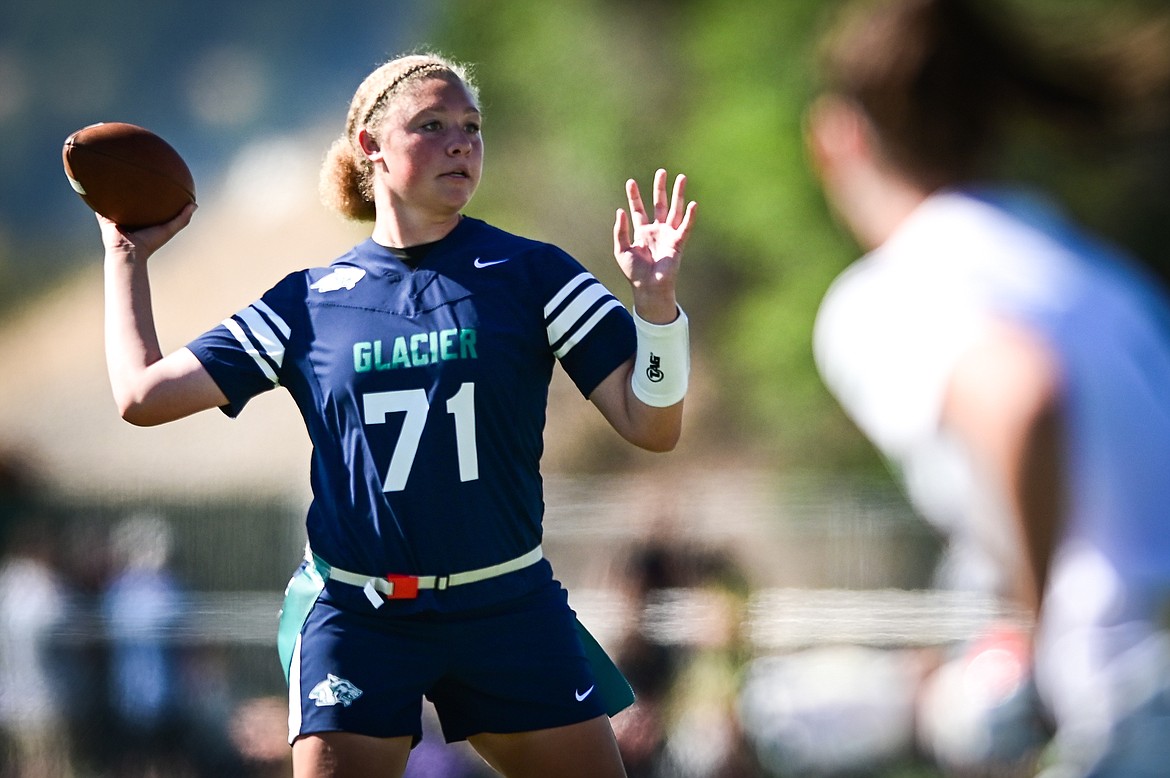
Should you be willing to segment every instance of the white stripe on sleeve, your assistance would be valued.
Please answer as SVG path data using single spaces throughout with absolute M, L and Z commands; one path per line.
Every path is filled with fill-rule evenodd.
M 558 292 L 544 307 L 544 317 L 548 318 L 551 314 L 560 304 L 564 300 L 580 286 L 589 282 L 594 279 L 593 275 L 588 272 L 584 272 L 571 279 Z
M 279 385 L 279 380 L 269 364 L 252 344 L 246 333 L 233 318 L 228 318 L 221 323 L 232 333 L 243 349 L 255 362 L 263 374 L 275 385 Z
M 562 344 L 555 352 L 556 357 L 560 359 L 570 352 L 575 345 L 585 338 L 603 317 L 612 309 L 622 307 L 622 303 L 615 298 L 611 298 L 610 300 L 597 309 L 589 319 L 578 327 L 571 337 Z
M 286 340 L 291 337 L 291 329 L 279 315 L 269 306 L 262 300 L 258 300 L 251 305 L 267 316 L 270 321 L 274 324 Z
M 237 314 L 251 332 L 254 341 L 258 342 L 262 350 L 279 368 L 282 364 L 286 346 L 271 328 L 266 320 L 256 309 L 255 305 L 244 309 Z
M 590 308 L 603 298 L 611 296 L 607 289 L 599 283 L 594 283 L 583 291 L 564 308 L 546 327 L 549 345 L 554 345 L 574 330 Z

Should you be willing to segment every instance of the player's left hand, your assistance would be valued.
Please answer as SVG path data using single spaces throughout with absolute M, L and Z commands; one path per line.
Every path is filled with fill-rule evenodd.
M 666 187 L 667 172 L 659 168 L 654 176 L 653 219 L 647 214 L 637 182 L 631 178 L 625 183 L 630 212 L 621 209 L 617 211 L 614 228 L 614 256 L 633 288 L 636 309 L 642 318 L 653 323 L 668 323 L 676 317 L 675 285 L 684 247 L 695 219 L 698 204 L 692 200 L 684 206 L 686 175 L 678 174 L 668 204 Z

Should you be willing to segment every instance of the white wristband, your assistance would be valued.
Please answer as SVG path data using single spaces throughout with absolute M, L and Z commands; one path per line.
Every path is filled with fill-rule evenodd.
M 676 321 L 663 325 L 648 323 L 632 310 L 637 335 L 637 350 L 631 383 L 635 396 L 648 406 L 667 407 L 682 401 L 687 391 L 690 365 L 688 318 L 679 306 Z

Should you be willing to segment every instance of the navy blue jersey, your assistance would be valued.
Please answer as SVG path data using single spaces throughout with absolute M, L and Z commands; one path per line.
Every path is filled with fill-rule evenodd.
M 188 345 L 230 400 L 224 411 L 236 416 L 251 397 L 280 385 L 289 391 L 299 406 L 313 446 L 308 534 L 314 552 L 336 567 L 360 573 L 442 575 L 491 565 L 518 557 L 540 543 L 543 501 L 540 467 L 549 382 L 557 358 L 584 396 L 634 353 L 636 344 L 632 319 L 621 303 L 575 260 L 556 247 L 507 233 L 467 216 L 413 269 L 369 239 L 329 265 L 290 274 L 254 303 Z M 460 609 L 523 593 L 552 575 L 546 562 L 493 581 L 422 594 L 410 608 Z

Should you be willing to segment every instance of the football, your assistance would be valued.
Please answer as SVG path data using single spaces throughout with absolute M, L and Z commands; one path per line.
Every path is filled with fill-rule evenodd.
M 129 231 L 169 221 L 188 204 L 195 202 L 195 187 L 192 175 L 183 157 L 168 143 L 155 133 L 136 125 L 118 122 L 92 124 L 74 132 L 65 141 L 62 154 L 65 172 L 72 187 L 90 208 Z

